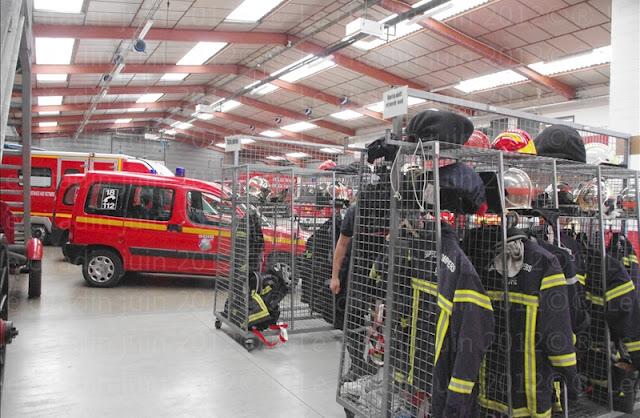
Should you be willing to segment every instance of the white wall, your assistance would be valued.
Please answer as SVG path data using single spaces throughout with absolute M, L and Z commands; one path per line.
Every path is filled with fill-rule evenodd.
M 574 122 L 594 127 L 610 128 L 614 130 L 620 130 L 610 126 L 609 111 L 609 104 L 607 99 L 588 101 L 583 104 L 574 104 L 570 103 L 547 108 L 537 109 L 536 113 L 549 117 L 562 118 L 570 116 L 574 116 Z

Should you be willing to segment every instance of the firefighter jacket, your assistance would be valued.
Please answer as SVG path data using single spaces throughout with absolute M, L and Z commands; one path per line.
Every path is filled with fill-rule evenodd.
M 491 258 L 477 250 L 473 255 L 479 264 L 475 265 L 491 299 L 498 319 L 496 329 L 496 341 L 490 349 L 481 371 L 479 402 L 482 407 L 505 414 L 509 413 L 509 395 L 511 399 L 513 417 L 551 417 L 555 400 L 554 377 L 563 376 L 570 390 L 570 398 L 576 397 L 576 355 L 573 343 L 570 312 L 568 306 L 566 279 L 556 257 L 531 240 L 524 240 L 524 256 L 522 269 L 513 277 L 504 278 L 492 267 Z M 465 238 L 465 247 L 472 251 L 479 241 L 485 246 L 494 246 L 501 241 L 500 227 L 489 226 L 470 231 L 470 235 Z M 509 394 L 508 373 L 510 367 L 511 389 Z M 507 351 L 506 341 L 511 341 L 511 349 Z
M 425 239 L 425 233 L 421 233 L 422 245 L 401 246 L 397 254 L 408 263 L 408 272 L 402 266 L 395 272 L 396 282 L 404 281 L 405 292 L 409 291 L 404 315 L 409 348 L 400 361 L 396 355 L 391 355 L 394 376 L 406 376 L 406 381 L 418 391 L 431 394 L 431 417 L 469 417 L 476 409 L 476 386 L 483 357 L 493 338 L 494 322 L 492 305 L 473 266 L 460 248 L 457 234 L 444 222 L 441 226 L 441 258 L 437 261 L 436 241 L 434 236 Z M 435 223 L 427 223 L 427 228 L 432 230 Z
M 638 259 L 636 255 L 632 244 L 626 236 L 626 235 L 620 232 L 614 232 L 611 237 L 611 241 L 608 248 L 614 258 L 622 262 L 628 273 L 636 288 L 636 292 L 640 298 L 640 267 L 638 263 Z

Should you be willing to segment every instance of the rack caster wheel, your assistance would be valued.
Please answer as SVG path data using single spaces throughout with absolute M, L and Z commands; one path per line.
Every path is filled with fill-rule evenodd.
M 246 339 L 244 342 L 244 346 L 247 351 L 250 352 L 254 350 L 255 346 L 255 341 L 252 339 Z
M 218 319 L 216 319 L 215 322 L 215 328 L 219 330 L 222 326 L 222 322 Z

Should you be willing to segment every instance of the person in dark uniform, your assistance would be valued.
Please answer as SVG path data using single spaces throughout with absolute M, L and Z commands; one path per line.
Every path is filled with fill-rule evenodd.
M 333 257 L 332 274 L 330 284 L 330 288 L 334 295 L 338 295 L 342 293 L 346 290 L 346 285 L 348 277 L 350 257 L 351 255 L 351 243 L 354 231 L 356 209 L 356 205 L 352 204 L 347 210 L 341 225 L 340 235 L 336 245 Z

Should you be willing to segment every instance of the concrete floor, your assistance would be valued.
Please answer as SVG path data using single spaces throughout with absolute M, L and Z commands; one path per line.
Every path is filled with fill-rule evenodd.
M 151 277 L 125 280 L 115 289 L 97 289 L 86 286 L 79 268 L 63 262 L 61 251 L 55 247 L 47 247 L 43 270 L 43 291 L 40 300 L 28 300 L 26 296 L 27 276 L 12 276 L 10 315 L 20 334 L 9 347 L 1 409 L 3 417 L 226 417 L 345 417 L 335 400 L 340 341 L 338 332 L 292 335 L 288 343 L 273 350 L 259 348 L 249 353 L 223 330 L 215 330 L 212 317 L 213 283 L 206 279 Z

